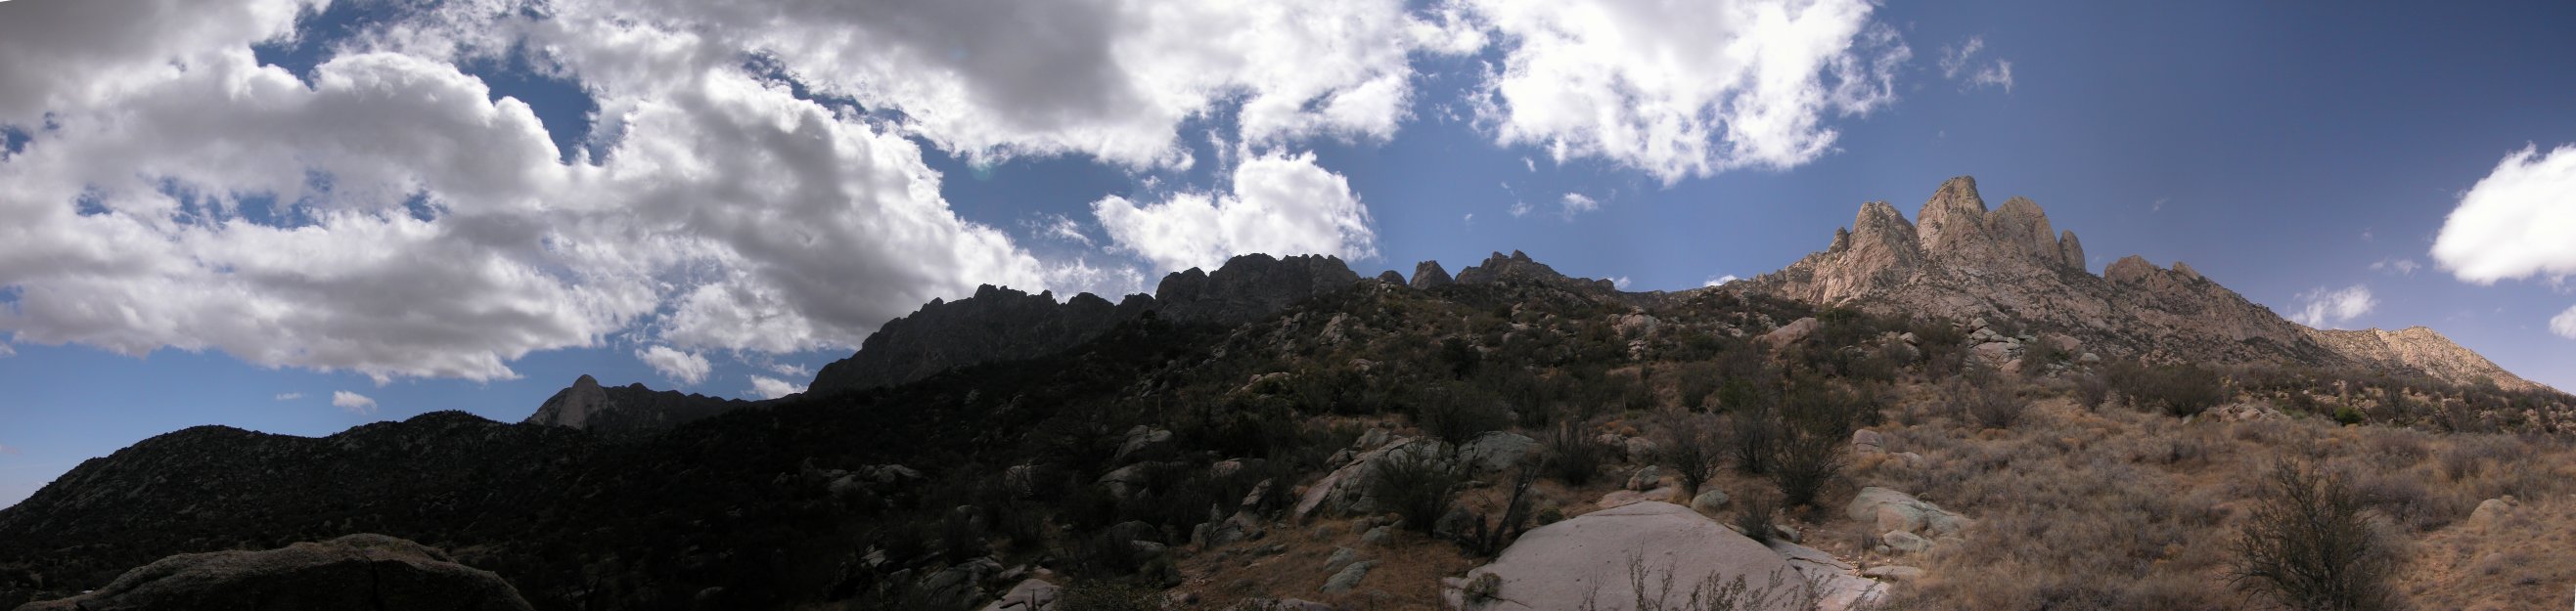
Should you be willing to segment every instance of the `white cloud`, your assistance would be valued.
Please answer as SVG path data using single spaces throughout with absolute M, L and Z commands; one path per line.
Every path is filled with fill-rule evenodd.
M 977 159 L 1078 153 L 1136 167 L 1190 164 L 1177 132 L 1188 119 L 1231 110 L 1246 143 L 1269 144 L 1307 136 L 1391 137 L 1406 116 L 1412 93 L 1408 52 L 1415 44 L 1438 49 L 1483 45 L 1480 32 L 1410 17 L 1399 0 L 1327 0 L 1285 3 L 1178 0 L 1115 0 L 903 2 L 772 2 L 753 0 L 560 0 L 544 5 L 551 18 L 528 27 L 538 30 L 608 26 L 607 36 L 686 31 L 697 53 L 729 54 L 728 63 L 758 55 L 822 93 L 847 96 L 870 108 L 900 112 L 903 130 Z M 487 23 L 468 23 L 418 36 L 432 47 L 494 29 Z M 644 77 L 640 62 L 620 62 Z
M 1029 223 L 1039 237 L 1057 239 L 1087 247 L 1094 246 L 1093 240 L 1082 231 L 1078 222 L 1065 215 L 1052 213 L 1046 213 Z
M 787 363 L 774 363 L 767 366 L 767 369 L 789 378 L 810 378 L 813 374 L 811 370 L 805 366 Z
M 778 379 L 762 376 L 750 376 L 752 386 L 746 391 L 751 396 L 766 399 L 774 399 L 805 391 L 806 386 Z
M 1562 216 L 1570 221 L 1575 215 L 1596 210 L 1601 206 L 1598 201 L 1588 196 L 1577 193 L 1567 192 L 1561 198 Z
M 1873 4 L 1864 0 L 1740 0 L 1698 3 L 1627 1 L 1579 3 L 1550 0 L 1456 0 L 1503 42 L 1503 64 L 1485 76 L 1477 102 L 1479 121 L 1493 126 L 1499 143 L 1541 145 L 1560 163 L 1574 157 L 1597 157 L 1648 172 L 1666 183 L 1738 168 L 1783 169 L 1801 165 L 1830 152 L 1839 132 L 1825 124 L 1828 116 L 1862 115 L 1895 101 L 1894 73 L 1912 55 L 1893 29 L 1870 20 Z
M 1714 287 L 1738 280 L 1737 276 L 1729 274 L 1707 279 L 1704 283 L 1703 287 Z
M 1508 213 L 1515 218 L 1525 216 L 1533 210 L 1533 207 L 1525 201 L 1514 201 L 1507 209 Z
M 2571 339 L 2576 339 L 2576 305 L 2571 307 L 2554 317 L 2550 321 L 2550 329 L 2559 336 Z
M 304 395 L 299 392 L 290 392 L 288 393 L 282 393 L 274 395 L 274 400 L 279 401 L 289 401 L 301 399 Z
M 2375 272 L 2384 272 L 2404 276 L 2410 276 L 2415 271 L 2420 268 L 2421 264 L 2409 258 L 2401 258 L 2393 257 L 2369 264 L 2368 269 Z
M 655 345 L 635 351 L 635 356 L 665 377 L 687 387 L 704 381 L 711 371 L 711 364 L 699 354 L 677 350 L 666 346 Z
M 1612 279 L 1615 288 L 1622 290 L 1627 289 L 1632 283 L 1630 278 L 1626 276 L 1621 276 Z
M 0 358 L 12 357 L 16 355 L 14 347 L 6 343 L 0 343 Z
M 1234 168 L 1231 193 L 1181 193 L 1161 202 L 1141 205 L 1114 194 L 1092 203 L 1092 210 L 1115 246 L 1153 261 L 1159 270 L 1170 271 L 1196 267 L 1213 270 L 1235 254 L 1258 252 L 1281 256 L 1312 253 L 1331 254 L 1347 260 L 1368 259 L 1376 254 L 1369 212 L 1343 177 L 1317 166 L 1311 153 L 1283 154 L 1274 152 L 1251 156 Z
M 2369 289 L 2362 285 L 2355 285 L 2333 291 L 2320 287 L 2299 296 L 2302 306 L 2291 316 L 2293 320 L 2314 328 L 2336 328 L 2370 312 L 2378 305 L 2378 301 Z
M 2576 145 L 2563 145 L 2544 154 L 2530 146 L 2506 156 L 2491 173 L 2466 191 L 2439 231 L 2430 253 L 2435 262 L 2460 280 L 2483 285 L 2503 280 L 2539 277 L 2561 279 L 2576 274 Z
M 1533 173 L 1536 171 L 1534 159 L 1525 156 L 1520 159 L 1524 162 L 1526 170 Z
M 1977 64 L 1976 55 L 1986 46 L 1981 36 L 1972 36 L 1959 47 L 1945 47 L 1938 60 L 1938 64 L 1944 77 L 1961 82 L 1963 88 L 1974 88 L 1988 86 L 1999 86 L 2009 93 L 2013 85 L 2012 64 L 2009 60 L 1998 60 L 1981 65 Z
M 348 391 L 335 391 L 332 398 L 332 405 L 343 409 L 349 413 L 363 415 L 372 415 L 378 411 L 377 402 L 371 398 Z

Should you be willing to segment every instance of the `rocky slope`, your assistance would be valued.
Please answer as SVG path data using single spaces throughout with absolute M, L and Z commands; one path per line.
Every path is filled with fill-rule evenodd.
M 1946 180 L 1910 221 L 1885 201 L 1864 204 L 1850 228 L 1837 231 L 1830 246 L 1783 269 L 1721 290 L 1764 293 L 1826 306 L 1845 306 L 1875 313 L 2021 321 L 2035 331 L 2063 333 L 2080 340 L 2085 350 L 2151 360 L 2208 363 L 2285 363 L 2324 367 L 2362 367 L 2425 375 L 2450 383 L 2466 383 L 2483 376 L 2510 390 L 2534 386 L 2434 333 L 2321 332 L 2289 321 L 2178 262 L 2162 268 L 2134 255 L 2114 261 L 2098 276 L 2087 271 L 2083 249 L 2074 231 L 2054 232 L 2038 203 L 2016 196 L 1994 210 L 1987 207 L 1972 176 Z
M 375 534 L 359 534 L 262 551 L 227 551 L 176 555 L 130 571 L 98 590 L 75 597 L 21 606 L 18 611 L 86 611 L 176 609 L 265 611 L 295 609 L 373 609 L 379 611 L 527 611 L 530 607 L 512 586 L 493 573 L 459 565 L 441 551 L 406 540 Z
M 757 403 L 674 391 L 654 391 L 639 383 L 621 387 L 602 387 L 590 375 L 582 375 L 570 386 L 548 399 L 523 423 L 565 427 L 587 431 L 606 440 L 630 440 L 671 428 L 677 425 Z
M 974 296 L 952 302 L 933 300 L 911 315 L 894 319 L 870 336 L 852 357 L 831 363 L 819 371 L 808 392 L 870 389 L 913 381 L 956 368 L 987 363 L 1021 360 L 1061 352 L 1149 312 L 1171 321 L 1225 325 L 1237 324 L 1274 313 L 1290 304 L 1317 295 L 1349 290 L 1360 278 L 1336 257 L 1307 255 L 1278 259 L 1262 253 L 1237 256 L 1211 274 L 1195 268 L 1165 276 L 1154 295 L 1131 294 L 1117 304 L 1084 292 L 1059 305 L 1051 293 L 1033 294 L 985 285 Z

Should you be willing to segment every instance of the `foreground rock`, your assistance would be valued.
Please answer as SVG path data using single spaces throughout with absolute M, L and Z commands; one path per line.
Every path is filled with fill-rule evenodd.
M 103 588 L 77 597 L 25 605 L 19 611 L 94 611 L 168 609 L 267 611 L 368 609 L 387 611 L 523 611 L 531 608 L 513 587 L 492 573 L 456 564 L 444 552 L 406 540 L 381 535 L 361 534 L 267 551 L 227 551 L 172 556 L 126 573 Z
M 1590 513 L 1527 532 L 1490 564 L 1470 571 L 1463 579 L 1453 580 L 1443 592 L 1453 607 L 1475 611 L 1561 610 L 1582 608 L 1588 595 L 1604 611 L 1637 609 L 1637 592 L 1630 579 L 1632 565 L 1645 570 L 1649 584 L 1659 583 L 1668 570 L 1676 587 L 1663 601 L 1676 608 L 1690 597 L 1690 589 L 1711 579 L 1729 582 L 1741 577 L 1752 590 L 1768 590 L 1766 603 L 1748 609 L 1806 609 L 1797 598 L 1810 578 L 1782 554 L 1679 505 L 1658 502 L 1644 502 Z M 1877 600 L 1879 590 L 1869 589 L 1846 596 L 1846 603 Z

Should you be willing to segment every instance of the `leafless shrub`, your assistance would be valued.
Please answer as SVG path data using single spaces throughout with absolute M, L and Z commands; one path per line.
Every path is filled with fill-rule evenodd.
M 2396 559 L 2364 513 L 2369 504 L 2344 476 L 2302 461 L 2286 460 L 2276 463 L 2267 476 L 2249 522 L 2231 548 L 2238 557 L 2231 576 L 2240 589 L 2265 595 L 2283 606 L 2301 611 L 2368 611 L 2397 608 L 2399 602 L 2389 585 L 2397 568 Z

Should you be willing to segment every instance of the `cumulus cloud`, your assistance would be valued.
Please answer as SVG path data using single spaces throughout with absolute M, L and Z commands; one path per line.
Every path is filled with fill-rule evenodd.
M 2527 147 L 2506 156 L 2491 173 L 2462 194 L 2458 205 L 2448 216 L 2435 239 L 2430 255 L 2437 264 L 2460 280 L 2483 285 L 2503 280 L 2535 277 L 2562 278 L 2576 274 L 2576 224 L 2576 145 L 2563 145 L 2543 154 L 2535 147 Z
M 0 358 L 12 357 L 16 355 L 14 347 L 6 343 L 0 343 Z
M 332 405 L 353 414 L 366 415 L 371 415 L 379 411 L 376 401 L 371 398 L 350 391 L 335 391 L 332 398 Z
M 775 399 L 802 392 L 806 389 L 804 385 L 764 376 L 750 376 L 752 386 L 746 391 L 751 396 L 766 399 Z
M 1580 3 L 1551 0 L 1457 0 L 1462 7 L 1503 42 L 1503 63 L 1484 77 L 1476 102 L 1478 121 L 1493 126 L 1499 143 L 1539 145 L 1560 163 L 1575 157 L 1595 157 L 1648 172 L 1666 183 L 1738 168 L 1783 169 L 1805 164 L 1831 151 L 1839 132 L 1825 124 L 1829 117 L 1862 115 L 1895 101 L 1894 73 L 1912 54 L 1893 28 L 1872 21 L 1873 4 L 1864 0 L 1739 0 L 1698 3 L 1623 1 Z
M 2550 320 L 2550 329 L 2557 335 L 2571 339 L 2576 339 L 2576 306 L 2572 306 Z
M 1078 153 L 1137 167 L 1188 165 L 1188 155 L 1177 143 L 1181 123 L 1219 111 L 1233 112 L 1244 141 L 1262 145 L 1310 135 L 1390 138 L 1405 117 L 1412 91 L 1409 49 L 1482 46 L 1478 33 L 1411 17 L 1399 0 L 1328 0 L 1282 3 L 1230 3 L 1189 0 L 1119 0 L 899 2 L 771 2 L 756 0 L 559 0 L 546 4 L 550 19 L 529 26 L 541 30 L 587 20 L 618 23 L 619 35 L 687 32 L 691 43 L 756 56 L 822 93 L 851 98 L 870 108 L 896 112 L 903 130 L 978 159 Z M 489 24 L 471 23 L 422 37 L 434 46 L 492 30 Z
M 1146 258 L 1164 272 L 1194 267 L 1214 269 L 1235 254 L 1258 252 L 1281 256 L 1316 253 L 1334 255 L 1350 261 L 1376 256 L 1369 211 L 1343 177 L 1317 166 L 1311 153 L 1286 154 L 1273 152 L 1251 156 L 1234 168 L 1231 193 L 1180 193 L 1160 202 L 1141 204 L 1113 195 L 1094 202 L 1091 209 L 1115 246 Z
M 684 386 L 695 385 L 703 381 L 711 371 L 711 364 L 699 354 L 674 349 L 667 346 L 657 345 L 635 351 L 635 356 L 668 379 L 678 382 Z
M 1562 210 L 1561 215 L 1568 220 L 1579 214 L 1597 210 L 1600 206 L 1600 202 L 1588 196 L 1582 194 L 1570 192 L 1563 195 L 1560 202 Z
M 289 401 L 301 399 L 304 395 L 299 392 L 289 392 L 274 395 L 274 400 L 279 401 Z
M 2321 287 L 2302 294 L 2299 298 L 2300 308 L 2291 316 L 2292 320 L 2317 328 L 2336 328 L 2370 312 L 2378 305 L 2378 301 L 2369 289 L 2361 284 L 2332 290 Z
M 1737 276 L 1729 274 L 1709 278 L 1704 283 L 1703 287 L 1712 287 L 1721 286 L 1727 283 L 1735 281 L 1739 279 Z
M 1982 36 L 1971 36 L 1966 42 L 1956 47 L 1945 47 L 1938 60 L 1939 67 L 1944 77 L 1959 82 L 1964 89 L 1992 86 L 1999 86 L 2009 93 L 2013 85 L 2012 62 L 2000 59 L 1980 65 L 1976 56 L 1985 46 Z

